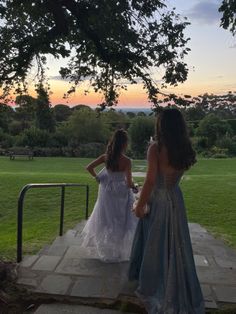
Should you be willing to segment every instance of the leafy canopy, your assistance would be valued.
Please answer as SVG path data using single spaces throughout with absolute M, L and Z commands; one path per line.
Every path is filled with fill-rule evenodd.
M 104 93 L 104 102 L 100 106 L 111 106 L 116 104 L 119 95 L 120 89 L 125 88 L 127 83 L 134 84 L 141 81 L 148 94 L 149 99 L 155 104 L 159 90 L 152 78 L 151 74 L 155 68 L 162 68 L 163 72 L 162 83 L 175 85 L 186 80 L 188 71 L 187 66 L 183 59 L 189 50 L 186 46 L 189 39 L 183 35 L 188 22 L 177 14 L 174 9 L 168 10 L 164 0 L 43 0 L 0 0 L 0 87 L 4 92 L 2 97 L 6 97 L 12 89 L 16 88 L 16 93 L 27 90 L 27 77 L 32 67 L 37 64 L 39 80 L 43 80 L 46 63 L 46 58 L 49 54 L 57 58 L 69 58 L 68 65 L 60 70 L 62 77 L 69 79 L 72 83 L 69 93 L 73 92 L 78 84 L 85 79 L 89 79 L 94 91 Z
M 233 36 L 236 34 L 236 0 L 223 0 L 219 9 L 219 12 L 222 12 L 221 25 L 224 29 L 229 29 Z

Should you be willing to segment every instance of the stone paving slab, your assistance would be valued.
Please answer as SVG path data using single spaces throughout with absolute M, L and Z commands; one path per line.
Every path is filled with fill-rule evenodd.
M 97 258 L 95 254 L 95 250 L 91 248 L 87 248 L 81 247 L 77 245 L 71 245 L 68 249 L 65 255 L 64 254 L 64 259 L 77 258 L 77 259 L 80 258 Z
M 54 245 L 47 249 L 47 250 L 44 255 L 59 256 L 63 256 L 69 247 L 68 245 L 59 245 L 56 244 Z
M 96 259 L 70 258 L 72 259 L 62 259 L 62 260 L 54 272 L 62 274 L 67 274 L 83 276 L 105 277 L 109 274 L 110 274 L 114 277 L 119 277 L 123 275 L 127 272 L 128 264 L 129 263 L 106 263 Z
M 75 283 L 73 287 L 70 295 L 72 296 L 90 298 L 88 297 L 95 298 L 101 298 L 116 299 L 119 295 L 122 289 L 122 284 L 123 286 L 124 281 L 120 280 L 117 280 L 117 278 L 93 277 L 92 278 L 80 277 Z
M 33 263 L 38 259 L 39 255 L 33 255 L 31 256 L 25 256 L 22 262 L 21 261 L 21 266 L 24 267 L 28 267 L 32 266 Z
M 233 257 L 233 255 L 229 261 L 228 257 L 216 256 L 214 256 L 214 258 L 216 262 L 220 267 L 225 268 L 236 269 L 236 257 Z
M 198 268 L 197 266 L 197 271 L 198 277 L 200 282 L 205 284 L 216 285 L 235 286 L 236 288 L 236 273 L 235 271 L 231 269 L 221 268 L 203 267 L 199 266 Z
M 125 313 L 120 311 L 109 309 L 101 309 L 93 307 L 87 306 L 75 305 L 71 305 L 56 303 L 58 304 L 45 304 L 40 306 L 34 313 L 37 314 L 120 314 Z M 132 314 L 136 314 L 134 313 L 129 313 Z
M 69 276 L 65 276 L 52 274 L 45 277 L 42 281 L 40 285 L 36 290 L 36 292 L 59 295 L 65 295 L 68 290 L 69 287 L 72 283 L 72 281 Z
M 37 261 L 32 268 L 34 270 L 42 270 L 53 271 L 56 267 L 58 263 L 60 260 L 60 256 L 50 256 L 42 255 Z
M 224 285 L 220 286 L 213 286 L 213 290 L 216 295 L 218 301 L 223 302 L 229 302 L 236 303 L 236 287 L 231 287 Z
M 76 225 L 75 229 L 69 230 L 61 237 L 57 237 L 50 246 L 45 247 L 38 255 L 26 256 L 23 261 L 19 266 L 18 277 L 18 284 L 26 286 L 30 290 L 44 295 L 50 297 L 55 296 L 70 299 L 90 299 L 94 302 L 104 306 L 104 300 L 110 304 L 121 299 L 135 304 L 137 299 L 134 293 L 137 286 L 137 282 L 128 282 L 127 275 L 128 267 L 128 263 L 105 263 L 96 258 L 94 251 L 82 248 L 81 245 L 82 240 L 80 234 L 85 222 Z M 233 249 L 228 247 L 220 240 L 216 239 L 201 226 L 197 224 L 190 223 L 189 225 L 194 254 L 194 258 L 198 275 L 204 296 L 206 307 L 212 309 L 217 309 L 222 302 L 236 306 L 236 253 Z M 81 313 L 79 312 L 68 312 L 66 308 L 64 312 L 55 311 L 58 313 Z M 101 312 L 102 313 L 112 313 L 111 310 L 107 310 L 111 312 Z M 51 310 L 47 313 L 53 313 L 54 309 Z M 91 314 L 96 313 L 100 312 L 91 312 Z M 84 314 L 88 312 L 80 312 Z
M 198 266 L 208 267 L 209 265 L 209 263 L 206 257 L 202 255 L 198 255 L 194 254 L 194 257 L 195 265 Z
M 205 307 L 209 309 L 216 309 L 218 308 L 215 300 L 214 299 L 211 287 L 210 285 L 201 284 L 201 287 L 203 295 L 205 302 Z
M 86 223 L 86 220 L 83 221 L 77 224 L 74 228 L 74 230 L 75 230 L 80 233 L 80 231 L 81 233 Z
M 80 237 L 79 236 L 75 237 L 77 236 L 67 235 L 65 235 L 61 237 L 59 236 L 57 237 L 52 244 L 53 245 L 67 245 L 69 246 L 74 245 L 81 246 L 82 241 Z
M 37 280 L 32 278 L 26 278 L 22 277 L 24 278 L 19 278 L 17 281 L 18 284 L 26 286 L 31 286 L 32 288 L 36 288 L 38 284 Z
M 205 300 L 205 308 L 207 309 L 214 310 L 212 309 L 217 310 L 218 308 L 217 303 L 213 300 L 211 301 Z

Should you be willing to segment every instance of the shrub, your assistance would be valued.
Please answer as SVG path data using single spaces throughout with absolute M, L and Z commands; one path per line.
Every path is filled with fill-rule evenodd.
M 231 127 L 232 130 L 234 135 L 236 135 L 236 119 L 228 119 L 227 122 Z
M 0 147 L 3 148 L 8 148 L 12 146 L 13 144 L 13 138 L 12 136 L 8 134 L 3 132 L 1 128 L 0 129 Z
M 195 150 L 199 153 L 200 153 L 207 149 L 208 145 L 208 139 L 205 137 L 193 137 L 192 139 L 192 143 Z
M 13 135 L 17 135 L 21 134 L 21 131 L 22 133 L 24 129 L 29 128 L 29 127 L 28 123 L 26 127 L 26 123 L 27 122 L 23 123 L 20 121 L 15 120 L 11 122 L 9 126 L 9 133 Z
M 90 157 L 94 158 L 100 155 L 105 152 L 106 147 L 104 144 L 100 143 L 89 143 L 87 144 L 82 144 L 80 145 L 76 155 L 78 154 L 79 157 Z M 73 152 L 76 153 L 76 151 Z
M 43 157 L 54 157 L 63 156 L 61 148 L 49 147 L 34 147 L 33 150 L 34 156 Z
M 56 121 L 58 122 L 62 122 L 68 120 L 69 117 L 72 113 L 72 111 L 70 107 L 66 105 L 62 104 L 57 104 L 59 105 L 55 105 L 53 109 L 54 116 Z
M 226 158 L 229 156 L 227 154 L 223 153 L 215 153 L 217 154 L 213 154 L 212 153 L 211 158 L 218 158 L 218 159 L 222 158 Z
M 26 154 L 30 152 L 32 152 L 32 150 L 27 146 L 24 147 L 20 146 L 21 147 L 17 146 L 14 146 L 12 147 L 8 150 L 14 152 L 14 154 Z
M 70 146 L 72 146 L 72 142 L 74 147 L 78 147 L 78 144 L 83 143 L 83 144 L 96 142 L 105 143 L 108 137 L 108 132 L 107 128 L 100 115 L 99 117 L 95 111 L 89 111 L 86 109 L 80 109 L 82 110 L 77 110 L 73 113 L 68 122 L 67 126 L 68 130 L 66 131 L 69 137 L 71 142 Z
M 50 134 L 50 136 L 48 142 L 48 146 L 53 147 L 57 147 L 59 148 L 64 147 L 68 145 L 68 139 L 66 135 L 62 132 L 61 131 L 57 131 L 57 132 Z
M 23 147 L 24 145 L 24 138 L 23 134 L 20 134 L 13 137 L 13 146 L 19 147 Z
M 187 124 L 187 128 L 189 136 L 192 137 L 193 137 L 195 133 L 195 129 L 193 123 L 188 122 Z
M 7 151 L 4 149 L 0 148 L 0 156 L 2 156 L 6 155 Z
M 208 114 L 204 119 L 200 121 L 199 126 L 197 129 L 196 134 L 199 136 L 204 137 L 208 139 L 208 147 L 215 145 L 217 139 L 222 138 L 220 137 L 232 134 L 232 130 L 229 124 L 225 121 L 221 120 L 216 116 L 213 114 Z
M 221 148 L 223 149 L 227 149 L 230 156 L 235 156 L 236 154 L 236 136 L 232 137 L 226 136 L 217 140 L 216 145 Z
M 131 138 L 131 148 L 133 152 L 135 158 L 143 158 L 145 157 L 150 138 L 150 136 L 153 136 L 154 132 L 154 127 L 155 121 L 154 123 L 154 118 L 148 117 L 150 118 L 140 116 L 139 117 L 133 118 L 132 123 L 129 129 L 129 133 Z
M 62 156 L 69 157 L 73 157 L 74 155 L 74 151 L 72 147 L 68 146 L 64 147 L 61 148 L 62 154 Z
M 25 146 L 28 146 L 32 148 L 35 147 L 47 147 L 50 135 L 48 131 L 39 129 L 35 127 L 32 127 L 32 128 L 25 130 L 22 135 L 23 136 L 22 140 L 22 144 Z
M 214 146 L 212 147 L 211 148 L 211 149 L 203 151 L 201 155 L 204 157 L 211 158 L 227 158 L 229 154 L 229 153 L 228 149 L 218 148 L 220 147 Z

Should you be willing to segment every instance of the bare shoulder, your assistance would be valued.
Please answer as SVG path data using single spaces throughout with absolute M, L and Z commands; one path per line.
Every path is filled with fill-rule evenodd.
M 130 167 L 132 162 L 130 158 L 125 155 L 123 155 L 121 156 L 123 163 L 127 166 L 125 167 Z
M 122 157 L 125 161 L 130 162 L 131 162 L 131 159 L 127 156 L 123 154 Z

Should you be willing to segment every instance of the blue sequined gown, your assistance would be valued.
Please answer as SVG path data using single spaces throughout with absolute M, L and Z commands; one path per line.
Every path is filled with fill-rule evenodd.
M 128 261 L 130 257 L 131 249 L 134 236 L 138 220 L 137 218 L 131 210 L 134 202 L 134 196 L 132 190 L 127 185 L 125 172 L 113 172 L 103 168 L 98 175 L 99 181 L 100 181 L 97 200 L 92 213 L 82 232 L 83 241 L 82 246 L 93 248 L 94 256 L 104 261 L 111 262 L 115 262 Z
M 138 286 L 136 293 L 140 298 L 144 304 L 149 314 L 200 314 L 205 313 L 203 298 L 195 267 L 191 243 L 182 193 L 179 186 L 179 182 L 183 173 L 178 171 L 173 175 L 158 175 L 149 200 L 150 213 L 142 219 L 140 219 L 137 227 L 132 249 L 130 264 L 129 275 L 129 280 L 138 280 Z

